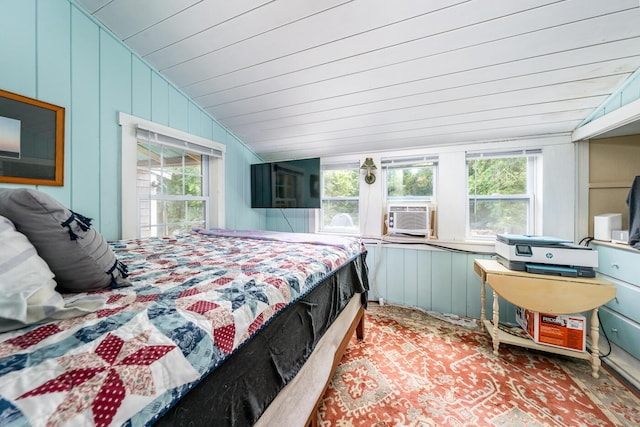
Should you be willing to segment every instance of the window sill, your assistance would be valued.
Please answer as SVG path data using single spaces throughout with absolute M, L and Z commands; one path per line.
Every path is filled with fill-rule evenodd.
M 351 230 L 348 232 L 339 232 L 325 229 L 317 232 L 317 234 L 338 235 L 356 237 L 360 237 L 365 244 L 373 245 L 382 244 L 388 247 L 407 249 L 434 250 L 460 252 L 467 252 L 477 254 L 495 255 L 495 244 L 494 240 L 448 240 L 432 239 L 423 237 L 390 235 L 382 236 L 360 235 L 357 231 Z

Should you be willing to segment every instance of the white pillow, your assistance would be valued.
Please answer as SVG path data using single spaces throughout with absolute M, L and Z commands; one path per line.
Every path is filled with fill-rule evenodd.
M 55 291 L 57 285 L 53 274 L 46 263 L 37 253 L 35 248 L 23 234 L 17 232 L 12 222 L 6 218 L 0 215 L 0 332 L 16 329 L 48 319 L 74 317 L 100 308 L 104 302 L 104 298 L 91 297 L 82 301 L 79 305 L 75 300 L 72 306 L 65 307 L 65 303 L 61 295 Z

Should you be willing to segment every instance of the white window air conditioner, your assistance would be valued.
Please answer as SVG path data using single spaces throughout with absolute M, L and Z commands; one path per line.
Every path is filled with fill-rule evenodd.
M 405 234 L 429 237 L 430 231 L 430 209 L 428 205 L 424 204 L 420 205 L 414 204 L 390 204 L 388 207 L 388 230 L 389 234 Z

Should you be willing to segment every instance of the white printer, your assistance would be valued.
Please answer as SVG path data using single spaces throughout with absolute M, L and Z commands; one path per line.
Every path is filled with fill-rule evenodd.
M 553 237 L 528 235 L 498 234 L 496 238 L 495 250 L 499 262 L 511 270 L 524 271 L 535 273 L 557 275 L 571 277 L 595 277 L 595 269 L 598 265 L 598 252 L 589 247 L 577 245 L 568 240 Z

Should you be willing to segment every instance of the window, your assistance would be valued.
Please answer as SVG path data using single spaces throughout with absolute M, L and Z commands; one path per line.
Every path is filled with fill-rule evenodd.
M 477 154 L 467 154 L 468 188 L 468 237 L 474 239 L 495 238 L 496 234 L 506 233 L 515 234 L 535 234 L 536 228 L 536 209 L 535 202 L 538 189 L 537 181 L 540 156 L 540 150 L 532 150 L 525 152 L 487 155 Z
M 401 201 L 431 202 L 435 201 L 435 171 L 437 162 L 436 158 L 419 157 L 421 158 L 393 159 L 382 159 L 382 167 L 385 171 L 386 179 L 386 189 L 387 203 L 392 202 Z
M 322 176 L 321 189 L 322 193 L 321 208 L 321 229 L 325 231 L 349 233 L 359 233 L 359 194 L 360 172 L 358 163 L 352 164 L 344 164 L 322 165 Z
M 193 226 L 224 227 L 224 191 L 225 181 L 224 158 L 225 146 L 207 139 L 120 112 L 119 118 L 122 140 L 122 223 L 121 239 L 130 239 L 140 237 L 172 235 L 190 231 Z
M 137 175 L 138 233 L 139 237 L 156 237 L 188 233 L 193 226 L 206 227 L 209 201 L 208 156 L 151 143 L 139 141 L 137 149 Z

